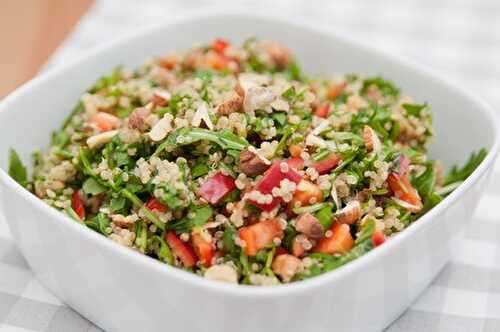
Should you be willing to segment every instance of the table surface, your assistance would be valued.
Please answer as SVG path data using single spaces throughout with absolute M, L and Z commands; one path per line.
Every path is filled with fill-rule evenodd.
M 311 1 L 293 0 L 268 1 L 253 0 L 231 2 L 249 10 L 301 15 L 312 21 L 330 25 L 334 30 L 385 50 L 414 60 L 428 66 L 481 96 L 496 107 L 500 106 L 500 3 L 496 0 L 460 0 L 438 1 L 429 0 L 339 1 L 316 0 L 311 8 Z M 419 298 L 387 331 L 500 331 L 500 214 L 495 212 L 495 204 L 500 200 L 500 164 L 497 163 L 494 174 L 475 214 L 467 228 L 452 260 Z M 10 233 L 0 212 L 0 331 L 101 331 L 98 328 L 50 294 L 35 278 L 10 237 Z M 94 46 L 125 35 L 138 27 L 175 17 L 178 13 L 194 8 L 214 8 L 215 1 L 180 1 L 100 0 L 80 22 L 67 40 L 52 57 L 46 67 L 54 67 L 71 60 Z

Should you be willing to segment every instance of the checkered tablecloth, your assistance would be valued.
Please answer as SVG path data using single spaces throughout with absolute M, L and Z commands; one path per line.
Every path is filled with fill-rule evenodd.
M 262 0 L 230 1 L 255 10 L 302 15 L 314 22 L 326 24 L 343 33 L 392 53 L 407 57 L 429 66 L 482 96 L 494 106 L 500 106 L 500 0 L 454 0 L 334 1 L 322 1 L 282 0 L 273 2 Z M 500 164 L 497 163 L 495 174 L 471 224 L 466 230 L 453 259 L 420 298 L 395 322 L 389 327 L 387 331 L 500 331 L 500 214 L 496 208 L 500 200 Z M 101 331 L 97 327 L 63 304 L 38 283 L 12 240 L 0 212 L 0 331 Z M 77 56 L 94 46 L 124 35 L 138 27 L 175 17 L 179 12 L 195 8 L 223 7 L 223 3 L 210 1 L 183 1 L 98 0 L 96 4 L 80 23 L 70 37 L 52 57 L 47 66 L 56 66 Z

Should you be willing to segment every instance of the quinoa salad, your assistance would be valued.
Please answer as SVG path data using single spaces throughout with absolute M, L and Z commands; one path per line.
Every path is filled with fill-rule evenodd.
M 33 152 L 33 174 L 30 178 L 16 151 L 11 149 L 9 172 L 14 179 L 46 203 L 68 215 L 78 223 L 120 244 L 164 263 L 215 281 L 252 285 L 271 285 L 304 280 L 337 268 L 382 245 L 414 222 L 460 185 L 482 161 L 487 153 L 484 149 L 471 155 L 463 167 L 454 167 L 445 175 L 440 162 L 427 158 L 426 147 L 433 134 L 430 107 L 423 101 L 415 101 L 391 82 L 379 76 L 348 74 L 333 76 L 310 76 L 302 72 L 291 52 L 277 43 L 252 38 L 239 45 L 217 38 L 211 43 L 149 60 L 135 70 L 118 67 L 110 75 L 102 77 L 86 91 L 60 129 L 53 132 L 51 146 L 45 152 Z

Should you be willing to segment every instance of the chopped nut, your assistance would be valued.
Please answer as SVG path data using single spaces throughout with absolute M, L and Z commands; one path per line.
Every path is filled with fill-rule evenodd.
M 247 93 L 250 88 L 256 87 L 260 87 L 262 86 L 270 83 L 270 79 L 268 76 L 252 73 L 243 73 L 238 76 L 238 85 L 237 90 L 238 88 L 239 92 L 237 91 L 240 95 L 243 95 Z
M 142 107 L 135 109 L 130 115 L 128 124 L 130 129 L 136 129 L 142 132 L 143 131 L 147 129 L 146 119 L 150 114 L 150 112 L 147 108 Z
M 207 269 L 204 275 L 204 277 L 210 280 L 228 283 L 236 284 L 238 281 L 238 276 L 236 270 L 231 266 L 227 264 L 222 265 L 215 265 Z
M 170 114 L 168 113 L 164 115 L 164 117 L 155 124 L 149 133 L 150 138 L 154 141 L 159 141 L 163 140 L 172 129 L 171 123 L 174 117 Z
M 243 108 L 245 112 L 251 112 L 260 109 L 264 109 L 268 107 L 276 98 L 276 96 L 270 89 L 266 87 L 262 87 L 258 86 L 259 87 L 252 87 L 246 91 L 243 102 Z
M 270 105 L 274 110 L 279 111 L 289 112 L 290 108 L 290 106 L 288 102 L 282 98 L 278 98 L 271 102 Z
M 300 145 L 294 144 L 288 147 L 289 152 L 292 157 L 300 157 L 302 152 L 303 152 L 303 148 Z
M 241 171 L 245 174 L 249 176 L 256 176 L 264 173 L 270 166 L 270 162 L 262 158 L 257 154 L 246 149 L 240 152 L 239 160 L 240 162 L 239 167 Z
M 158 106 L 162 107 L 167 105 L 171 97 L 170 93 L 168 91 L 162 90 L 158 90 L 153 93 L 153 95 L 151 101 L 153 104 L 153 106 Z
M 273 271 L 282 278 L 282 280 L 286 282 L 290 281 L 293 276 L 301 269 L 302 261 L 296 257 L 292 255 L 287 254 L 283 254 L 276 257 L 273 262 L 272 267 Z
M 308 240 L 307 239 L 304 235 L 300 234 L 293 238 L 291 246 L 291 250 L 292 254 L 296 257 L 301 257 L 305 254 L 306 250 L 304 246 L 304 240 Z
M 381 151 L 382 145 L 379 138 L 378 137 L 374 130 L 370 127 L 366 125 L 363 130 L 363 134 L 362 134 L 365 147 L 369 152 L 373 151 L 377 153 Z
M 335 213 L 335 220 L 340 223 L 345 224 L 352 224 L 358 220 L 359 220 L 362 214 L 362 210 L 359 201 L 351 201 L 343 208 Z
M 265 45 L 266 50 L 270 57 L 279 69 L 280 68 L 284 68 L 288 66 L 291 60 L 290 51 L 277 43 L 269 42 Z
M 235 92 L 231 98 L 225 101 L 218 105 L 216 109 L 218 113 L 224 115 L 228 115 L 232 113 L 237 112 L 242 109 L 243 103 L 243 98 L 239 94 Z
M 87 144 L 91 149 L 99 147 L 111 141 L 113 137 L 119 133 L 119 131 L 117 130 L 113 130 L 105 132 L 89 137 L 87 140 Z
M 308 237 L 314 239 L 318 239 L 323 237 L 324 229 L 322 225 L 315 216 L 309 213 L 303 213 L 297 218 L 295 226 L 296 230 L 304 234 Z
M 198 106 L 197 110 L 194 115 L 191 122 L 194 127 L 200 127 L 202 120 L 211 131 L 214 127 L 209 115 L 208 112 L 207 104 L 204 102 Z
M 135 218 L 134 218 L 130 216 L 125 217 L 125 216 L 119 214 L 111 215 L 112 223 L 121 228 L 129 228 L 133 226 L 135 222 Z

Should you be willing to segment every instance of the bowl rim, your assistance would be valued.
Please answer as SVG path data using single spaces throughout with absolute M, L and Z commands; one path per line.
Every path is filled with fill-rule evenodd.
M 500 145 L 500 127 L 496 114 L 490 106 L 481 99 L 447 79 L 435 73 L 425 66 L 365 44 L 348 36 L 342 34 L 323 23 L 317 23 L 296 15 L 286 14 L 278 18 L 267 13 L 257 12 L 248 12 L 248 9 L 233 9 L 198 10 L 181 14 L 170 21 L 139 29 L 134 33 L 95 48 L 72 61 L 43 73 L 19 87 L 0 102 L 0 112 L 7 112 L 10 105 L 34 88 L 60 75 L 64 75 L 66 70 L 86 61 L 104 51 L 128 44 L 138 38 L 143 38 L 156 31 L 182 24 L 194 23 L 200 19 L 225 19 L 238 18 L 275 23 L 287 26 L 293 26 L 314 34 L 318 34 L 335 39 L 352 47 L 384 58 L 399 66 L 420 74 L 427 80 L 436 81 L 456 93 L 462 95 L 475 104 L 483 116 L 487 117 L 492 125 L 494 142 L 486 157 L 474 172 L 454 191 L 439 204 L 419 219 L 419 223 L 414 223 L 382 246 L 370 251 L 357 259 L 337 269 L 303 281 L 266 287 L 258 286 L 227 284 L 208 280 L 194 274 L 166 264 L 118 244 L 75 222 L 69 217 L 48 205 L 21 186 L 0 167 L 0 182 L 38 209 L 46 213 L 47 222 L 60 223 L 77 232 L 88 241 L 95 241 L 106 250 L 111 250 L 114 254 L 121 255 L 135 265 L 141 265 L 150 272 L 163 274 L 167 277 L 176 278 L 178 283 L 216 293 L 243 297 L 264 298 L 297 295 L 313 290 L 350 276 L 370 263 L 384 256 L 399 246 L 415 233 L 423 231 L 430 226 L 430 221 L 454 204 L 492 165 L 497 155 Z

